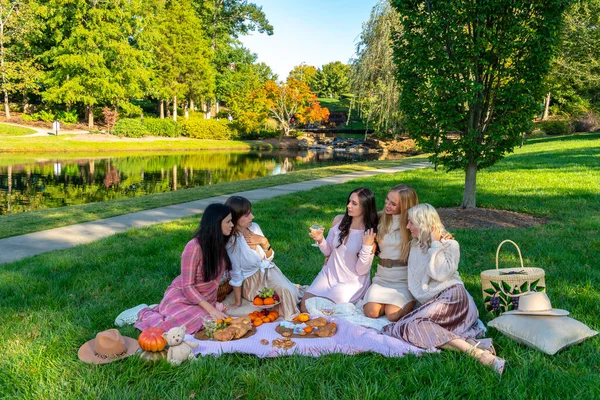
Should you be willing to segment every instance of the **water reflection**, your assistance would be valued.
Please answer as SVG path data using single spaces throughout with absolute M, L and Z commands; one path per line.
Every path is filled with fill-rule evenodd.
M 96 202 L 128 197 L 134 197 L 226 182 L 248 179 L 275 174 L 282 174 L 295 170 L 321 166 L 325 163 L 337 164 L 381 158 L 377 155 L 362 156 L 353 154 L 308 151 L 253 152 L 208 152 L 177 154 L 161 154 L 94 157 L 72 159 L 56 156 L 35 159 L 13 158 L 0 160 L 0 215 L 39 209 Z

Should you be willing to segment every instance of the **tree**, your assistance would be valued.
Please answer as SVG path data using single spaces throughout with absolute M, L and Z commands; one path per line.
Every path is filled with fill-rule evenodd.
M 589 111 L 593 104 L 600 102 L 600 0 L 575 0 L 565 14 L 565 20 L 561 35 L 561 42 L 558 49 L 558 53 L 552 63 L 552 67 L 546 81 L 548 90 L 545 102 L 545 117 L 547 117 L 551 97 L 557 111 L 565 112 L 572 115 L 577 115 Z
M 339 61 L 324 64 L 318 71 L 313 81 L 313 90 L 321 97 L 339 98 L 341 94 L 348 92 L 350 87 L 349 74 L 350 76 L 350 66 Z
M 279 84 L 273 81 L 266 81 L 264 91 L 257 96 L 264 99 L 272 117 L 278 121 L 285 136 L 289 135 L 294 119 L 301 123 L 314 122 L 328 119 L 329 115 L 329 110 L 320 106 L 319 102 L 315 94 L 311 92 L 309 87 L 304 83 L 292 78 L 288 78 L 287 82 Z
M 303 63 L 293 67 L 289 74 L 289 77 L 305 83 L 314 91 L 314 86 L 313 88 L 315 78 L 317 74 L 317 69 L 313 66 Z
M 130 45 L 131 38 L 134 34 L 133 23 L 137 14 L 136 7 L 138 3 L 127 0 L 116 0 L 108 2 L 93 1 L 90 6 L 86 0 L 50 0 L 46 12 L 50 12 L 47 28 L 56 43 L 42 56 L 51 61 L 49 70 L 46 76 L 47 91 L 43 93 L 43 98 L 52 103 L 72 105 L 79 102 L 85 106 L 90 130 L 94 125 L 94 107 L 99 104 L 128 105 L 130 98 L 142 96 L 147 71 L 144 67 L 144 53 Z
M 359 43 L 356 47 L 357 58 L 352 60 L 350 77 L 351 85 L 351 92 L 355 95 L 352 102 L 358 107 L 358 111 L 367 126 L 372 126 L 378 131 L 390 130 L 394 131 L 400 127 L 401 123 L 398 103 L 400 91 L 395 75 L 395 65 L 393 61 L 393 37 L 400 24 L 400 18 L 398 14 L 391 6 L 388 0 L 381 0 L 373 9 L 369 20 L 364 24 Z
M 403 125 L 424 150 L 433 154 L 429 159 L 444 166 L 449 170 L 462 169 L 466 171 L 462 208 L 476 207 L 476 178 L 478 170 L 491 166 L 513 150 L 521 133 L 527 131 L 536 112 L 541 93 L 542 81 L 548 71 L 562 24 L 562 14 L 568 4 L 569 0 L 549 0 L 542 2 L 533 2 L 526 0 L 470 0 L 433 2 L 429 1 L 394 0 L 392 4 L 401 16 L 400 28 L 395 41 L 394 53 L 401 92 L 400 105 L 404 115 Z

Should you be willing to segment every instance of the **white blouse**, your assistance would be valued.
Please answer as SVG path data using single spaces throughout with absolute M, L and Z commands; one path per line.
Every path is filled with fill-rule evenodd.
M 230 284 L 235 287 L 241 287 L 244 280 L 248 278 L 260 270 L 271 268 L 275 265 L 272 262 L 275 253 L 273 250 L 268 258 L 261 246 L 256 246 L 255 250 L 251 249 L 244 238 L 243 234 L 238 232 L 236 235 L 234 245 L 234 237 L 230 238 L 226 248 L 232 264 Z M 248 230 L 258 235 L 265 236 L 258 224 L 252 223 Z

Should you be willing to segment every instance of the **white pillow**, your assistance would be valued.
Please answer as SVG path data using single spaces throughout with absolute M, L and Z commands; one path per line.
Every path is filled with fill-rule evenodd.
M 598 332 L 592 330 L 582 323 L 572 318 L 564 316 L 540 316 L 518 315 L 503 315 L 489 322 L 488 326 L 493 327 L 510 338 L 518 342 L 539 350 L 549 355 L 553 355 L 563 348 L 572 345 L 577 344 L 588 338 L 595 336 Z

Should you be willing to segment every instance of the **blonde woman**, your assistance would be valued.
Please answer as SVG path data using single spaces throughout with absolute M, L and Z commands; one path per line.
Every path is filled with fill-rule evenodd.
M 418 347 L 426 349 L 438 348 L 456 350 L 467 353 L 478 359 L 480 363 L 491 367 L 499 374 L 503 373 L 505 361 L 487 350 L 483 350 L 466 342 L 475 338 L 482 331 L 478 326 L 478 311 L 472 298 L 466 290 L 458 273 L 458 265 L 460 257 L 459 243 L 446 231 L 435 208 L 428 204 L 419 204 L 409 209 L 407 228 L 413 237 L 408 263 L 408 283 L 410 291 L 422 305 L 395 323 L 387 325 L 382 331 L 384 334 L 400 338 Z
M 380 214 L 377 237 L 377 244 L 380 250 L 377 271 L 364 298 L 365 303 L 363 307 L 364 314 L 368 317 L 375 318 L 385 314 L 389 321 L 395 322 L 412 310 L 415 304 L 414 298 L 408 289 L 407 274 L 407 263 L 410 250 L 410 242 L 411 238 L 410 231 L 406 228 L 408 221 L 408 209 L 418 203 L 418 196 L 413 188 L 403 183 L 392 188 L 387 195 L 384 208 Z

